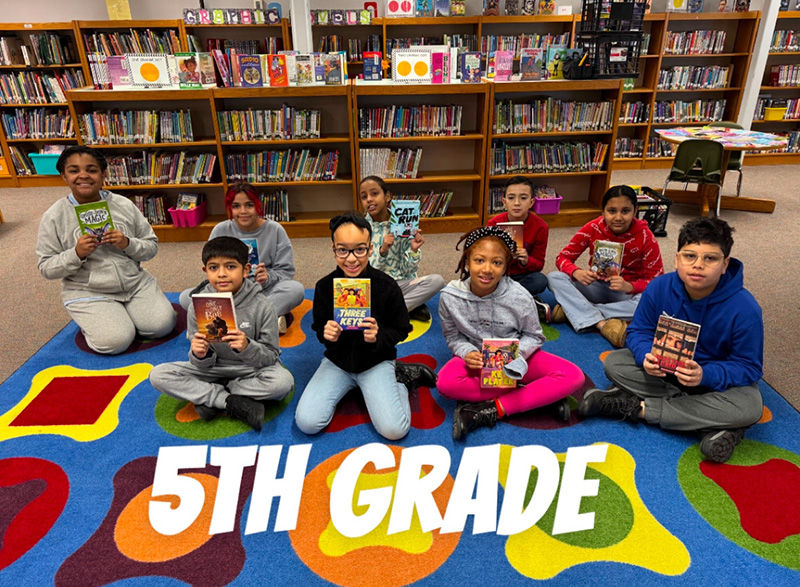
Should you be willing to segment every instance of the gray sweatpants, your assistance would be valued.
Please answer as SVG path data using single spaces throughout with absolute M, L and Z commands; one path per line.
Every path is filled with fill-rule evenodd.
M 278 317 L 282 316 L 291 312 L 291 310 L 301 304 L 304 298 L 304 287 L 300 282 L 293 280 L 284 280 L 276 282 L 273 287 L 266 291 L 262 291 L 273 306 Z M 180 304 L 187 312 L 192 299 L 190 295 L 194 288 L 190 288 L 181 292 L 179 299 Z
M 648 375 L 643 368 L 637 365 L 630 349 L 625 348 L 611 352 L 605 359 L 604 368 L 609 379 L 619 387 L 644 399 L 646 421 L 668 430 L 691 431 L 705 429 L 726 429 L 747 427 L 758 421 L 762 414 L 763 404 L 761 394 L 757 384 L 740 387 L 732 387 L 724 391 L 718 391 L 703 387 L 688 387 L 680 385 L 673 376 L 661 378 Z
M 175 398 L 224 410 L 228 395 L 233 394 L 246 396 L 256 400 L 281 400 L 293 390 L 294 382 L 292 374 L 279 363 L 256 370 L 251 369 L 243 364 L 202 369 L 187 361 L 161 364 L 153 368 L 150 374 L 150 381 L 154 388 L 163 393 Z
M 397 284 L 400 286 L 408 311 L 412 310 L 424 304 L 437 294 L 445 285 L 444 278 L 437 274 L 433 274 L 411 279 L 405 279 L 397 280 Z

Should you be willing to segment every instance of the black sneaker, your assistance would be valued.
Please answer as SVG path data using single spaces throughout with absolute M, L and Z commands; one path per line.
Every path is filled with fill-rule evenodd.
M 571 410 L 568 397 L 564 397 L 550 406 L 552 415 L 556 420 L 566 422 L 570 421 Z
M 478 427 L 485 426 L 494 427 L 498 416 L 496 404 L 493 400 L 479 403 L 463 403 L 459 402 L 454 412 L 452 435 L 454 440 L 458 440 L 465 437 L 472 430 Z
M 419 363 L 407 363 L 400 361 L 395 361 L 396 376 L 396 380 L 406 386 L 409 391 L 422 387 L 435 388 L 437 381 L 437 377 L 433 370 L 426 365 Z
M 422 322 L 430 322 L 432 318 L 430 311 L 426 305 L 422 304 L 409 312 L 410 319 Z
M 720 463 L 726 462 L 732 455 L 735 448 L 741 441 L 745 434 L 745 428 L 737 428 L 739 429 L 721 430 L 712 430 L 705 433 L 700 444 L 700 452 L 708 459 Z
M 216 418 L 222 411 L 222 410 L 201 404 L 194 404 L 195 410 L 202 420 L 206 421 L 210 421 Z
M 262 403 L 245 396 L 230 394 L 227 399 L 225 413 L 231 417 L 245 422 L 257 431 L 261 430 L 264 421 L 265 409 Z
M 545 302 L 538 296 L 533 296 L 533 298 L 537 311 L 540 323 L 550 323 L 551 319 L 551 309 L 549 305 Z
M 638 422 L 638 415 L 641 410 L 641 400 L 635 395 L 616 387 L 612 387 L 608 390 L 602 390 L 594 388 L 587 391 L 579 403 L 578 410 L 582 417 L 599 416 L 620 419 L 626 419 L 634 422 Z

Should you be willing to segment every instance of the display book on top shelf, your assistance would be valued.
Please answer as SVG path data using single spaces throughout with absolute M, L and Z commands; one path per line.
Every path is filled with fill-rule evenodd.
M 313 41 L 312 47 L 315 52 L 322 53 L 341 51 L 347 51 L 347 69 L 348 77 L 354 78 L 363 73 L 363 52 L 379 51 L 383 57 L 385 49 L 383 31 L 383 18 L 370 19 L 369 25 L 359 21 L 357 25 L 336 24 L 330 21 L 326 23 L 312 22 L 311 26 Z
M 541 215 L 550 227 L 580 226 L 600 214 L 602 196 L 609 187 L 613 165 L 612 153 L 617 134 L 623 79 L 576 81 L 556 80 L 498 83 L 492 84 L 490 121 L 491 139 L 486 158 L 486 184 L 483 215 L 485 222 L 495 213 L 489 209 L 491 189 L 501 189 L 508 179 L 516 175 L 526 176 L 536 185 L 547 185 L 554 188 L 562 197 L 559 213 Z M 528 117 L 525 104 L 539 104 L 539 112 L 556 112 L 556 101 L 573 102 L 571 106 L 560 109 L 562 116 Z M 532 169 L 526 162 L 532 162 Z
M 800 163 L 800 11 L 779 12 L 761 85 L 759 97 L 753 116 L 752 129 L 757 131 L 789 135 L 788 151 L 782 152 L 773 151 L 749 153 L 744 156 L 742 163 L 749 165 L 780 164 L 793 164 Z
M 238 53 L 275 53 L 280 50 L 291 50 L 292 45 L 288 19 L 282 18 L 279 23 L 271 24 L 264 23 L 256 24 L 189 24 L 181 23 L 181 35 L 183 46 L 190 52 L 208 52 L 215 48 L 223 50 L 230 47 L 237 48 Z M 247 47 L 254 47 L 258 51 L 241 51 Z
M 423 200 L 423 215 L 421 225 L 422 232 L 464 232 L 483 224 L 483 199 L 487 142 L 490 84 L 486 82 L 471 84 L 410 84 L 394 83 L 390 80 L 376 81 L 353 80 L 353 108 L 356 125 L 354 151 L 357 157 L 357 181 L 370 174 L 383 175 L 394 197 L 400 199 L 413 198 Z M 448 202 L 443 217 L 444 206 L 438 206 L 438 213 L 426 214 L 426 202 L 432 204 L 438 199 Z M 389 130 L 392 120 L 396 121 L 393 132 Z M 376 127 L 374 121 L 388 121 Z M 430 125 L 419 121 L 434 121 Z M 435 121 L 445 121 L 437 126 Z
M 90 79 L 85 63 L 80 58 L 79 43 L 74 22 L 57 22 L 53 23 L 0 23 L 0 53 L 0 76 L 3 80 L 4 89 L 0 89 L 0 116 L 4 119 L 0 129 L 0 156 L 4 157 L 8 175 L 0 175 L 0 187 L 33 186 L 54 186 L 63 185 L 61 177 L 51 174 L 37 174 L 27 154 L 40 151 L 44 144 L 65 146 L 77 142 L 63 90 L 75 82 L 81 84 Z M 47 90 L 43 83 L 58 84 L 58 88 L 52 87 L 57 93 Z M 33 84 L 24 85 L 33 79 Z M 35 87 L 33 94 L 28 91 Z
M 761 12 L 719 13 L 684 13 L 670 12 L 663 14 L 647 14 L 644 19 L 645 31 L 651 34 L 648 53 L 641 58 L 640 76 L 634 81 L 634 89 L 624 91 L 624 102 L 640 102 L 643 107 L 649 106 L 648 122 L 620 122 L 620 138 L 632 140 L 619 146 L 630 147 L 635 139 L 642 155 L 624 157 L 622 152 L 615 153 L 615 169 L 650 169 L 671 167 L 673 148 L 655 134 L 655 129 L 673 126 L 704 125 L 716 121 L 736 121 L 738 116 Z M 725 31 L 725 37 L 720 46 L 701 47 L 700 39 L 704 34 L 710 38 L 717 31 Z M 709 81 L 720 72 L 724 76 L 719 88 Z M 675 120 L 660 122 L 659 112 L 664 113 L 666 121 L 675 112 Z M 690 45 L 703 52 L 689 52 Z M 697 76 L 692 83 L 687 80 L 691 74 Z

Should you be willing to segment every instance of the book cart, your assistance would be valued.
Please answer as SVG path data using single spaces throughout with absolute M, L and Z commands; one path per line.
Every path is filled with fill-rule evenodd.
M 445 217 L 421 218 L 421 227 L 424 232 L 463 232 L 482 225 L 485 160 L 489 132 L 487 111 L 489 104 L 490 84 L 485 82 L 477 84 L 395 84 L 388 80 L 377 82 L 353 80 L 353 104 L 355 128 L 354 151 L 357 159 L 361 149 L 378 148 L 423 148 L 417 177 L 413 179 L 385 179 L 394 195 L 452 189 L 453 195 Z M 418 136 L 365 138 L 363 130 L 358 127 L 358 113 L 360 109 L 392 106 L 449 105 L 461 105 L 462 113 L 460 134 L 449 136 Z M 357 178 L 354 185 L 357 192 L 359 179 L 369 174 L 362 172 L 362 164 L 359 157 L 357 167 Z
M 59 175 L 19 174 L 11 158 L 11 146 L 25 154 L 38 151 L 43 144 L 77 144 L 75 133 L 68 136 L 60 132 L 52 133 L 46 138 L 25 136 L 18 137 L 10 136 L 0 127 L 0 154 L 4 159 L 9 175 L 0 175 L 0 187 L 15 187 L 62 186 L 63 182 Z M 67 37 L 72 43 L 75 50 L 80 51 L 80 42 L 74 22 L 38 23 L 0 23 L 0 37 L 17 37 L 29 43 L 30 35 L 54 35 Z M 19 116 L 27 120 L 43 111 L 44 116 L 70 118 L 67 102 L 53 102 L 48 98 L 47 103 L 16 103 L 0 99 L 0 116 Z M 75 63 L 60 63 L 44 65 L 0 65 L 0 74 L 13 75 L 23 74 L 36 76 L 59 72 L 81 70 L 85 80 L 91 80 L 85 59 Z
M 784 112 L 776 108 L 774 115 L 766 116 L 762 104 L 757 105 L 752 125 L 753 130 L 778 134 L 797 133 L 800 129 L 800 80 L 800 76 L 792 74 L 800 70 L 800 11 L 787 11 L 778 13 L 773 40 L 760 88 L 760 98 L 768 98 L 767 104 L 772 106 L 776 100 L 786 101 Z M 772 151 L 748 153 L 743 159 L 743 163 L 749 165 L 782 164 L 793 164 L 800 163 L 800 155 L 797 144 L 797 136 L 789 141 L 789 151 L 785 152 Z M 788 71 L 784 72 L 784 85 L 778 86 L 771 85 L 772 68 L 784 66 Z M 780 80 L 781 71 L 776 73 Z
M 491 102 L 495 118 L 498 105 L 502 102 L 523 103 L 550 98 L 563 101 L 596 102 L 611 101 L 610 123 L 601 129 L 578 130 L 575 125 L 569 124 L 572 130 L 554 130 L 546 132 L 510 132 L 497 132 L 503 130 L 490 122 L 492 131 L 486 159 L 487 177 L 483 213 L 485 221 L 491 217 L 489 195 L 491 188 L 499 188 L 514 175 L 525 175 L 536 185 L 547 185 L 555 188 L 562 197 L 558 214 L 543 214 L 542 218 L 552 227 L 579 226 L 600 215 L 602 196 L 609 187 L 613 163 L 613 148 L 616 139 L 622 89 L 622 79 L 576 81 L 556 80 L 525 82 L 499 82 L 492 84 Z M 502 145 L 522 145 L 557 144 L 565 142 L 574 143 L 605 144 L 608 148 L 600 167 L 595 170 L 565 170 L 561 163 L 547 162 L 542 170 L 533 173 L 493 172 L 497 161 L 493 155 L 493 150 Z

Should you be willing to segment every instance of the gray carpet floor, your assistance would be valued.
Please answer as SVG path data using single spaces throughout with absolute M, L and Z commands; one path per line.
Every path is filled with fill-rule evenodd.
M 745 168 L 742 195 L 776 199 L 776 213 L 766 214 L 722 210 L 722 215 L 735 229 L 733 255 L 743 261 L 745 285 L 755 296 L 763 308 L 766 338 L 764 379 L 800 410 L 800 378 L 796 367 L 800 362 L 800 346 L 797 342 L 800 280 L 796 269 L 800 254 L 798 241 L 800 214 L 800 166 L 759 166 Z M 0 301 L 0 382 L 4 381 L 69 321 L 60 301 L 60 283 L 43 279 L 36 269 L 35 245 L 39 219 L 52 202 L 66 194 L 66 188 L 0 189 L 0 207 L 6 222 L 0 225 Z M 156 277 L 164 291 L 179 291 L 197 283 L 202 278 L 199 243 L 162 243 L 157 257 L 144 265 Z M 316 281 L 334 267 L 328 238 L 308 238 L 293 241 L 298 279 L 308 288 L 313 288 Z M 423 248 L 422 273 L 439 273 L 449 280 L 454 278 L 460 253 L 455 250 L 458 234 L 428 234 Z M 674 205 L 669 213 L 668 236 L 659 239 L 666 270 L 673 270 L 679 226 L 686 220 L 697 215 L 697 206 Z M 624 183 L 662 187 L 668 170 L 614 172 L 612 184 Z M 555 257 L 576 231 L 575 227 L 550 230 L 546 270 L 553 270 Z M 723 193 L 731 196 L 736 189 L 734 175 L 729 177 Z

